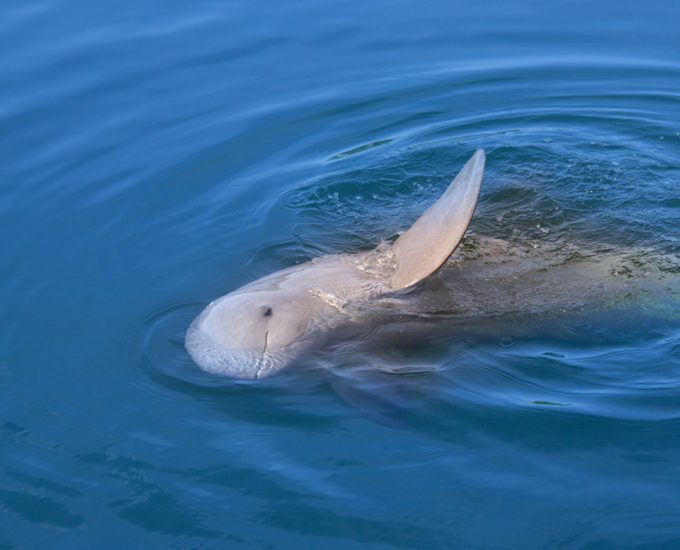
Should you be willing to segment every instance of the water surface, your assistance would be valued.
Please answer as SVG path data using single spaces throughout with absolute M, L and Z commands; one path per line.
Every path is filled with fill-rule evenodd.
M 500 238 L 605 242 L 614 247 L 646 246 L 668 255 L 680 253 L 680 7 L 672 0 L 641 2 L 389 2 L 229 2 L 8 0 L 0 24 L 0 232 L 2 236 L 0 366 L 0 548 L 67 547 L 307 547 L 341 548 L 536 547 L 677 547 L 680 543 L 680 326 L 673 305 L 665 318 L 625 325 L 605 311 L 598 320 L 596 338 L 497 337 L 475 342 L 439 342 L 432 348 L 412 350 L 412 361 L 436 365 L 436 372 L 398 376 L 375 372 L 366 360 L 342 368 L 329 356 L 263 383 L 243 385 L 198 373 L 182 347 L 188 322 L 212 299 L 255 278 L 322 254 L 366 249 L 406 228 L 440 192 L 475 148 L 486 148 L 489 166 L 472 230 Z

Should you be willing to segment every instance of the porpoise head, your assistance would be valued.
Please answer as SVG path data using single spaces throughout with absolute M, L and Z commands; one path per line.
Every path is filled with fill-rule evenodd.
M 283 291 L 274 287 L 250 292 L 246 287 L 222 297 L 209 304 L 190 326 L 186 338 L 186 346 L 192 357 L 201 368 L 209 372 L 244 379 L 258 379 L 271 375 L 286 366 L 292 358 L 299 356 L 308 346 L 313 332 L 313 316 L 310 311 L 310 301 L 304 292 Z
M 280 371 L 323 340 L 324 336 L 349 319 L 346 304 L 362 302 L 382 293 L 401 291 L 421 281 L 440 268 L 459 244 L 470 222 L 477 200 L 484 169 L 485 158 L 483 150 L 477 150 L 439 200 L 429 207 L 415 223 L 394 242 L 389 251 L 391 267 L 381 270 L 365 269 L 364 263 L 378 256 L 370 254 L 328 256 L 272 274 L 238 289 L 210 303 L 189 327 L 185 342 L 187 350 L 199 367 L 208 372 L 243 379 L 261 379 Z

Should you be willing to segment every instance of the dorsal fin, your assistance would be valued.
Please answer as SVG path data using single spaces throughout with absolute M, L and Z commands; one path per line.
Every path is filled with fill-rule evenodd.
M 396 268 L 391 280 L 391 287 L 396 291 L 415 284 L 434 272 L 449 258 L 460 242 L 471 220 L 478 197 L 485 166 L 485 152 L 479 148 L 471 157 L 438 201 L 428 208 L 414 224 L 396 240 L 393 246 Z

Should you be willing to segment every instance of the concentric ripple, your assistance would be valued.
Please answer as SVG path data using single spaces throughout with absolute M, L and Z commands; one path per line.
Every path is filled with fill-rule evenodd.
M 487 150 L 487 171 L 471 231 L 521 244 L 653 251 L 661 280 L 680 278 L 680 5 L 676 0 L 542 2 L 535 0 L 472 2 L 281 2 L 8 0 L 0 18 L 0 232 L 1 236 L 0 289 L 0 548 L 72 547 L 217 548 L 572 548 L 679 547 L 680 312 L 675 297 L 594 314 L 496 324 L 480 335 L 429 331 L 451 321 L 451 311 L 399 312 L 417 330 L 380 340 L 380 325 L 339 340 L 272 379 L 240 382 L 204 373 L 190 359 L 183 344 L 188 326 L 207 303 L 261 276 L 321 255 L 370 249 L 403 231 L 438 197 L 474 149 Z

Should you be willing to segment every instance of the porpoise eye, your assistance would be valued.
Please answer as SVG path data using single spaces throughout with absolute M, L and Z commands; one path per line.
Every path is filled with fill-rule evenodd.
M 267 317 L 271 317 L 273 313 L 272 308 L 270 307 L 265 307 L 263 313 L 264 316 Z

